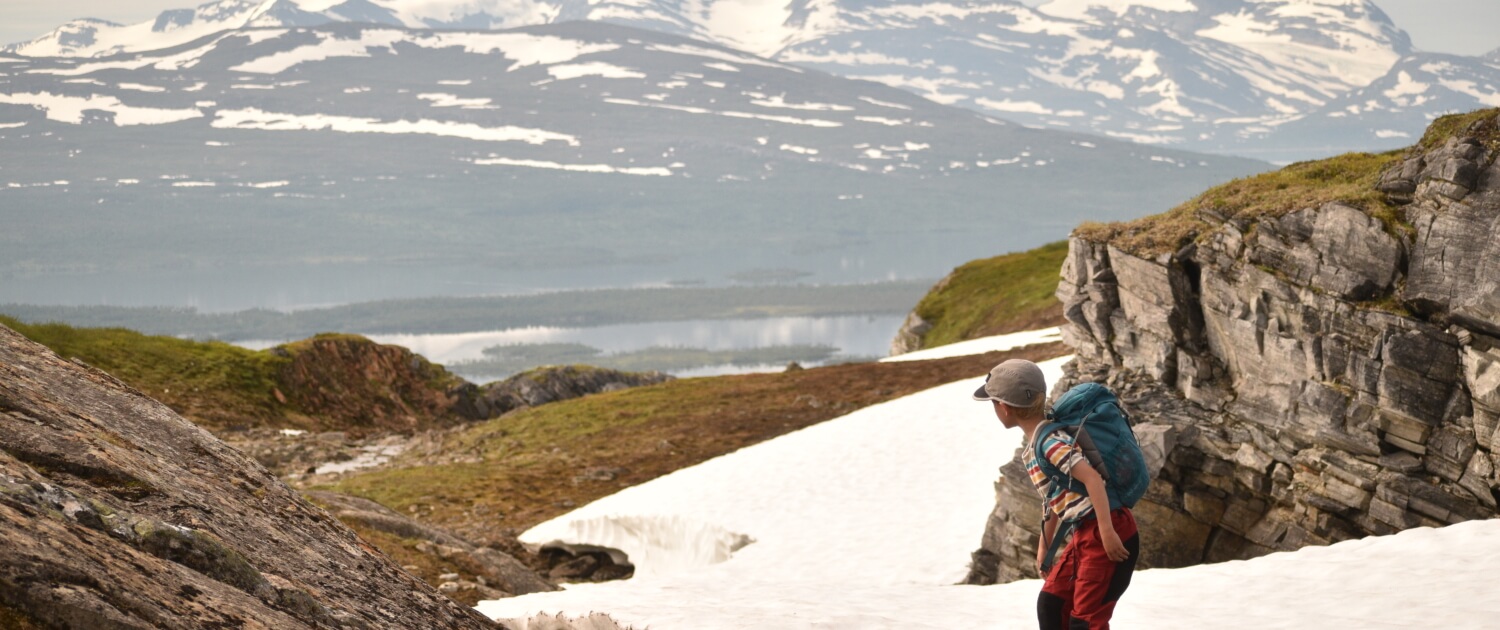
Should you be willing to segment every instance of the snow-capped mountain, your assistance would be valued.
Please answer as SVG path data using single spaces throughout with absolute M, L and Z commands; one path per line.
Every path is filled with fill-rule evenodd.
M 1276 127 L 1268 138 L 1284 146 L 1295 146 L 1299 141 L 1307 152 L 1331 153 L 1348 149 L 1337 144 L 1351 137 L 1375 137 L 1374 148 L 1392 148 L 1410 145 L 1422 136 L 1422 129 L 1413 131 L 1408 125 L 1412 119 L 1433 114 L 1468 111 L 1477 107 L 1500 107 L 1500 64 L 1487 64 L 1478 58 L 1441 54 L 1419 53 L 1404 57 L 1385 75 L 1365 87 L 1344 94 L 1316 111 Z
M 870 79 L 913 90 L 935 100 L 985 111 L 1030 125 L 1079 130 L 1147 143 L 1286 160 L 1318 156 L 1266 140 L 1268 132 L 1384 75 L 1410 48 L 1409 38 L 1368 0 L 1265 1 L 1237 0 L 1056 0 L 1033 9 L 1014 3 L 941 2 L 871 7 L 860 17 L 872 28 L 840 32 L 788 47 L 776 58 L 846 76 Z M 1419 115 L 1402 127 L 1419 132 L 1428 121 Z M 1341 150 L 1360 147 L 1364 138 L 1350 137 Z
M 1079 221 L 1133 217 L 1164 210 L 1214 183 L 1264 168 L 1262 163 L 1153 148 L 1078 134 L 1030 129 L 875 83 L 845 79 L 697 41 L 598 22 L 569 22 L 505 31 L 416 30 L 353 24 L 229 30 L 177 48 L 98 59 L 12 57 L 0 61 L 0 201 L 7 212 L 0 239 L 0 273 L 215 267 L 246 261 L 262 266 L 353 264 L 479 265 L 469 272 L 550 286 L 618 286 L 678 280 L 723 284 L 735 273 L 769 269 L 822 283 L 937 277 L 963 261 L 1060 239 Z
M 422 28 L 490 29 L 573 20 L 606 21 L 699 39 L 842 76 L 878 81 L 945 103 L 992 113 L 1029 125 L 1070 129 L 1158 145 L 1284 160 L 1318 157 L 1275 129 L 1308 116 L 1383 77 L 1400 60 L 1413 53 L 1408 37 L 1370 0 L 1053 0 L 1034 9 L 1013 0 L 324 0 L 224 0 L 192 10 L 168 11 L 154 21 L 124 27 L 85 19 L 8 50 L 31 56 L 91 56 L 160 49 L 228 28 L 314 25 L 342 20 Z M 1440 109 L 1419 106 L 1407 108 L 1403 119 L 1374 121 L 1406 134 L 1417 134 Z M 1365 132 L 1334 138 L 1341 149 L 1390 148 L 1389 139 Z M 1478 108 L 1492 92 L 1457 101 L 1458 109 Z

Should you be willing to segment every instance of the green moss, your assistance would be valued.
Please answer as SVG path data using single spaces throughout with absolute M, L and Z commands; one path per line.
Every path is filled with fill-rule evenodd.
M 1094 242 L 1106 242 L 1135 255 L 1147 257 L 1173 252 L 1194 241 L 1224 220 L 1239 219 L 1253 222 L 1336 201 L 1362 210 L 1383 222 L 1388 232 L 1400 237 L 1412 236 L 1413 231 L 1400 212 L 1375 187 L 1382 173 L 1405 156 L 1438 148 L 1454 137 L 1477 137 L 1494 155 L 1500 151 L 1500 108 L 1441 117 L 1430 126 L 1420 143 L 1407 150 L 1376 154 L 1351 153 L 1322 160 L 1295 163 L 1280 170 L 1235 180 L 1214 188 L 1168 212 L 1128 222 L 1083 224 L 1074 235 Z
M 75 328 L 61 323 L 27 324 L 0 314 L 0 323 L 45 346 L 64 358 L 75 358 L 106 372 L 198 421 L 211 425 L 226 421 L 279 416 L 274 396 L 277 371 L 290 360 L 268 352 L 258 352 L 220 342 L 200 342 L 165 336 L 151 336 L 120 328 Z
M 1179 250 L 1226 219 L 1254 221 L 1282 216 L 1294 211 L 1336 202 L 1358 208 L 1383 221 L 1391 231 L 1404 230 L 1399 213 L 1375 187 L 1382 172 L 1401 158 L 1400 151 L 1379 154 L 1350 153 L 1323 160 L 1296 163 L 1279 170 L 1239 179 L 1213 188 L 1168 212 L 1132 221 L 1106 224 L 1084 224 L 1075 231 L 1075 236 L 1097 242 L 1107 242 L 1125 251 L 1145 258 Z
M 257 595 L 268 586 L 265 578 L 245 557 L 208 532 L 177 527 L 143 518 L 131 527 L 139 548 L 158 557 L 187 567 L 215 580 L 232 586 L 252 595 Z
M 1420 150 L 1429 151 L 1443 146 L 1450 138 L 1468 136 L 1477 138 L 1492 152 L 1500 149 L 1500 124 L 1497 124 L 1497 116 L 1500 116 L 1500 108 L 1492 108 L 1461 114 L 1454 114 L 1440 117 L 1432 123 L 1417 146 Z
M 315 343 L 320 342 L 337 341 L 365 344 L 375 344 L 366 337 L 360 335 L 343 333 L 323 332 L 301 340 L 286 343 L 277 347 L 290 354 L 298 354 L 310 350 Z
M 1067 241 L 1045 245 L 1037 249 L 969 262 L 959 267 L 918 303 L 914 311 L 933 326 L 922 338 L 922 347 L 928 348 L 979 337 L 1040 327 L 1060 317 L 1060 305 L 1054 295 L 1062 265 L 1068 250 Z

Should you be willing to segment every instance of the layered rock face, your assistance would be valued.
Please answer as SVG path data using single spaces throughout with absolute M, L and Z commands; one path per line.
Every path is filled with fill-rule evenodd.
M 1404 221 L 1390 225 L 1337 202 L 1256 221 L 1230 219 L 1175 253 L 1145 259 L 1102 242 L 1073 238 L 1057 293 L 1066 309 L 1065 340 L 1078 354 L 1054 395 L 1081 381 L 1103 381 L 1116 389 L 1129 407 L 1155 480 L 1136 512 L 1143 531 L 1143 563 L 1167 567 L 1246 558 L 1370 535 L 1496 516 L 1500 489 L 1500 240 L 1500 173 L 1491 119 L 1484 139 L 1471 132 L 1429 152 L 1414 151 L 1384 173 L 1378 188 L 1404 213 Z M 1032 577 L 1040 514 L 1036 495 L 1017 461 L 1010 462 L 997 486 L 998 501 L 968 580 L 981 584 Z
M 162 405 L 102 372 L 64 359 L 0 326 L 0 620 L 43 628 L 486 628 L 493 624 L 399 569 L 322 510 L 316 508 L 255 463 Z

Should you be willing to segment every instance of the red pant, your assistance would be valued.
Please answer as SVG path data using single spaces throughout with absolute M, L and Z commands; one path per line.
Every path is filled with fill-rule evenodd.
M 1078 524 L 1072 539 L 1046 578 L 1038 603 L 1038 611 L 1041 630 L 1108 630 L 1115 604 L 1128 586 L 1139 554 L 1139 539 L 1136 523 L 1130 510 L 1121 508 L 1111 512 L 1110 517 L 1116 532 L 1131 555 L 1121 563 L 1112 562 L 1106 554 L 1095 519 L 1088 519 Z

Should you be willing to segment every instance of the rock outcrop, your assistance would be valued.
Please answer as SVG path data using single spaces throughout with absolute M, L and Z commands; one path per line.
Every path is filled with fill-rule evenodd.
M 491 547 L 479 546 L 441 529 L 409 518 L 370 500 L 328 491 L 308 491 L 306 496 L 324 507 L 342 523 L 394 536 L 417 552 L 439 562 L 447 571 L 435 576 L 439 591 L 470 604 L 483 600 L 490 600 L 539 592 L 555 591 L 559 588 L 506 552 Z M 409 566 L 407 571 L 420 573 L 421 567 Z
M 1145 566 L 1169 567 L 1244 558 L 1421 526 L 1436 526 L 1496 516 L 1500 491 L 1500 253 L 1500 121 L 1493 110 L 1461 134 L 1426 149 L 1414 149 L 1383 171 L 1378 186 L 1398 215 L 1381 219 L 1339 202 L 1253 218 L 1217 216 L 1186 248 L 1149 256 L 1074 235 L 1057 292 L 1068 319 L 1063 338 L 1078 354 L 1054 394 L 1080 381 L 1102 381 L 1115 388 L 1130 407 L 1155 480 L 1136 511 L 1143 528 Z M 1035 577 L 1033 562 L 1040 514 L 1034 490 L 1014 460 L 997 485 L 998 501 L 968 580 L 975 584 Z
M 487 385 L 463 387 L 460 393 L 465 416 L 482 418 L 497 417 L 513 410 L 581 397 L 590 394 L 657 384 L 676 378 L 660 372 L 627 372 L 581 365 L 537 367 L 536 368 Z
M 932 328 L 932 324 L 920 316 L 916 311 L 909 313 L 893 340 L 890 350 L 890 355 L 895 356 L 923 349 L 922 337 Z M 932 291 L 940 290 L 945 283 L 940 282 Z
M 280 367 L 276 376 L 278 398 L 313 419 L 314 424 L 303 428 L 324 431 L 345 431 L 354 434 L 395 431 L 406 432 L 457 420 L 485 418 L 472 413 L 471 391 L 463 380 L 401 346 L 378 344 L 359 335 L 327 334 L 276 347 L 269 351 L 289 360 Z
M 255 463 L 162 405 L 102 372 L 64 359 L 0 326 L 0 619 L 45 628 L 187 628 L 210 627 L 283 628 L 493 628 L 493 624 L 401 570 L 321 509 L 315 507 Z

